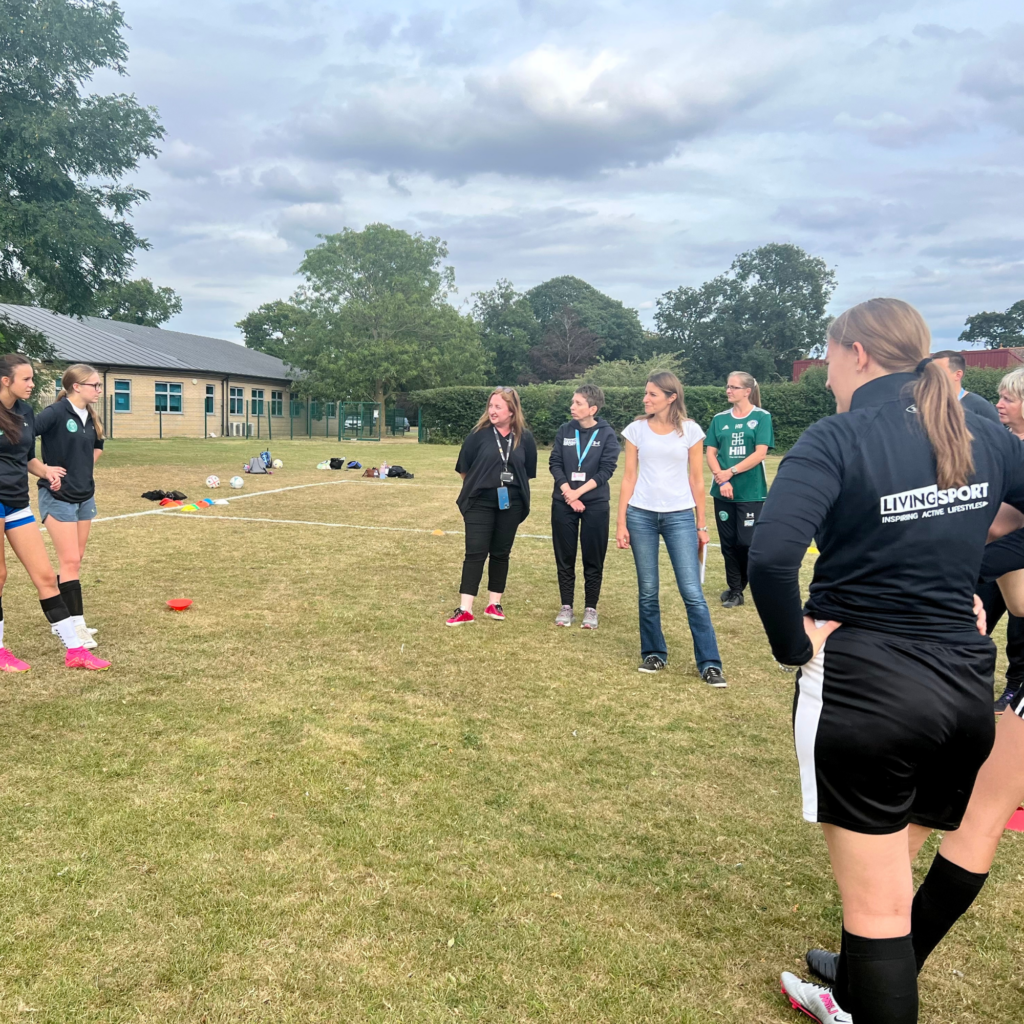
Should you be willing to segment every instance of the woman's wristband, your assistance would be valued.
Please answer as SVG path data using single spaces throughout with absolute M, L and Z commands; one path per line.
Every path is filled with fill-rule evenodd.
M 708 527 L 704 526 L 705 527 L 697 527 L 697 531 L 700 532 L 708 532 Z

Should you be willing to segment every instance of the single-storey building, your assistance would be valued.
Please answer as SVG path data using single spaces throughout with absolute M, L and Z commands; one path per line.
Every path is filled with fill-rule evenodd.
M 293 406 L 288 366 L 276 357 L 225 340 L 94 317 L 74 318 L 36 307 L 0 304 L 0 314 L 43 334 L 63 362 L 92 364 L 104 379 L 103 419 L 105 432 L 112 437 L 173 437 L 234 436 L 287 437 L 292 427 L 291 417 L 297 416 L 296 432 L 307 433 L 307 408 Z M 44 397 L 44 402 L 54 400 L 55 393 Z
M 1008 371 L 1024 364 L 1024 348 L 1007 348 L 962 350 L 961 353 L 968 367 L 991 369 L 1002 369 Z M 814 367 L 822 367 L 826 365 L 824 359 L 802 359 L 794 361 L 792 371 L 792 380 L 797 382 L 807 369 Z

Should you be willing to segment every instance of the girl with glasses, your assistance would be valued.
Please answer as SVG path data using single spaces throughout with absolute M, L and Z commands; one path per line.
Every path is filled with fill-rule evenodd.
M 62 388 L 55 402 L 41 411 L 36 418 L 36 435 L 42 439 L 42 454 L 44 463 L 62 468 L 66 471 L 59 488 L 54 489 L 44 477 L 38 481 L 40 516 L 54 544 L 59 561 L 58 580 L 60 591 L 72 616 L 83 647 L 93 648 L 98 645 L 85 621 L 80 572 L 92 521 L 97 514 L 95 499 L 94 465 L 102 453 L 104 440 L 102 424 L 96 412 L 96 406 L 102 392 L 100 376 L 94 368 L 85 364 L 74 364 L 65 371 L 61 380 Z
M 744 603 L 743 592 L 747 585 L 747 556 L 755 524 L 767 495 L 767 484 L 764 461 L 774 442 L 771 414 L 760 407 L 760 394 L 757 381 L 746 372 L 734 372 L 727 377 L 726 396 L 732 407 L 713 417 L 708 433 L 706 459 L 714 478 L 711 490 L 726 572 L 727 588 L 720 596 L 724 607 L 733 608 Z

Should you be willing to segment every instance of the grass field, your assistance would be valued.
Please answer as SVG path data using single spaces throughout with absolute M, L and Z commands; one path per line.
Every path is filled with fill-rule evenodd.
M 6 754 L 0 793 L 0 1020 L 45 1022 L 617 1022 L 796 1022 L 776 985 L 780 970 L 795 968 L 809 944 L 836 945 L 839 907 L 818 830 L 800 820 L 797 771 L 788 728 L 793 681 L 772 663 L 752 605 L 725 612 L 716 599 L 724 584 L 720 552 L 710 551 L 707 588 L 730 688 L 712 691 L 696 677 L 685 617 L 663 556 L 662 590 L 671 668 L 655 678 L 639 674 L 635 576 L 630 553 L 610 549 L 598 632 L 554 629 L 558 598 L 550 541 L 525 536 L 549 534 L 547 461 L 514 553 L 506 601 L 508 621 L 445 630 L 442 618 L 455 606 L 462 550 L 460 530 L 453 448 L 400 443 L 340 445 L 346 458 L 400 462 L 416 481 L 362 482 L 313 469 L 337 442 L 274 442 L 286 468 L 271 477 L 247 478 L 243 493 L 313 483 L 326 485 L 248 498 L 206 512 L 148 515 L 96 523 L 83 575 L 87 615 L 115 668 L 103 675 L 66 671 L 23 570 L 13 562 L 4 597 L 7 645 L 34 666 L 27 676 L 0 676 L 0 734 Z M 931 1024 L 1023 1019 L 1024 836 L 1008 834 L 987 889 L 922 974 L 922 1020 Z M 140 493 L 155 486 L 202 498 L 208 472 L 227 480 L 258 447 L 253 441 L 112 441 L 98 468 L 100 517 L 150 510 Z M 181 595 L 196 599 L 187 614 L 170 613 L 164 601 Z

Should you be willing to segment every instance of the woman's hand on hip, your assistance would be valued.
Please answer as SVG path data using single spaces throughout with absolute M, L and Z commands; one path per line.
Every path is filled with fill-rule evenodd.
M 616 544 L 619 549 L 627 549 L 630 545 L 630 534 L 624 523 L 617 526 L 616 537 Z
M 825 621 L 820 627 L 816 625 L 815 620 L 808 616 L 803 616 L 804 629 L 812 645 L 814 657 L 818 654 L 828 636 L 841 626 L 840 622 L 832 620 Z
M 976 626 L 979 633 L 983 636 L 987 635 L 987 619 L 983 601 L 976 593 L 973 597 L 973 611 L 976 618 Z

